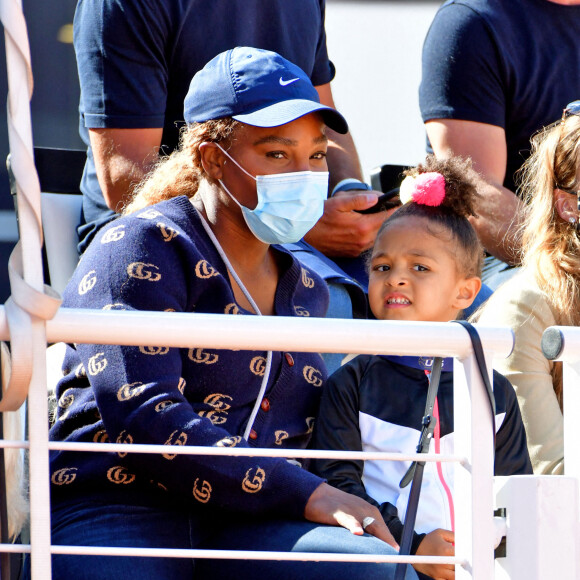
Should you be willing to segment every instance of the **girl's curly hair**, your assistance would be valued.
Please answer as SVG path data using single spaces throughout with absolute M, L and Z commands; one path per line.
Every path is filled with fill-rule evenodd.
M 384 222 L 377 237 L 385 230 L 404 217 L 413 216 L 420 217 L 440 227 L 428 230 L 433 236 L 439 236 L 442 228 L 451 233 L 461 251 L 457 253 L 459 271 L 469 277 L 481 275 L 484 253 L 475 231 L 468 218 L 477 217 L 475 206 L 478 196 L 476 178 L 470 158 L 452 157 L 445 159 L 439 159 L 430 154 L 424 162 L 403 172 L 407 176 L 415 177 L 423 173 L 437 172 L 445 178 L 445 197 L 439 206 L 429 206 L 412 201 L 405 204 Z

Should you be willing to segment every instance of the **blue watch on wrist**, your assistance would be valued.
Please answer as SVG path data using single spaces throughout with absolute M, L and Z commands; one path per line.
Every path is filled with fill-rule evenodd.
M 339 191 L 364 190 L 372 190 L 372 187 L 366 183 L 354 178 L 346 178 L 337 183 L 333 189 L 331 193 L 331 197 L 335 195 Z

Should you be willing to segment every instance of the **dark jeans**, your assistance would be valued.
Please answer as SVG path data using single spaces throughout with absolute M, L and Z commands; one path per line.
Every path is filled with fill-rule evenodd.
M 355 536 L 343 528 L 319 525 L 304 521 L 266 520 L 249 516 L 237 520 L 227 513 L 215 513 L 201 516 L 182 509 L 173 511 L 140 506 L 108 505 L 91 502 L 72 502 L 52 510 L 52 542 L 56 545 L 73 545 L 164 548 L 316 552 L 371 554 L 394 554 L 394 549 L 370 535 Z M 271 578 L 275 580 L 340 580 L 371 579 L 393 580 L 395 564 L 323 562 L 308 562 L 192 559 L 186 558 L 152 558 L 52 555 L 53 580 L 115 580 L 119 579 L 160 580 L 210 579 L 215 580 L 244 579 L 259 580 Z M 409 566 L 406 580 L 418 580 L 414 570 Z M 24 578 L 29 578 L 29 566 L 27 562 Z

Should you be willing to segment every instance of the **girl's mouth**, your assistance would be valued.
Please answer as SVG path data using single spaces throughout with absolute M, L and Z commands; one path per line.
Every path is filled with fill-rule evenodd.
M 411 304 L 410 300 L 406 298 L 401 296 L 398 296 L 394 297 L 392 296 L 387 298 L 385 302 L 387 306 L 406 306 Z

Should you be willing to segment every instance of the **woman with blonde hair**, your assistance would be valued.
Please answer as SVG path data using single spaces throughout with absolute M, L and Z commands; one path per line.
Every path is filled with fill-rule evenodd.
M 496 366 L 515 386 L 527 433 L 529 453 L 536 474 L 562 474 L 564 470 L 561 364 L 546 360 L 541 351 L 541 338 L 544 330 L 551 325 L 580 325 L 580 239 L 578 233 L 580 174 L 580 101 L 574 101 L 565 108 L 561 120 L 544 129 L 532 138 L 532 154 L 521 169 L 522 189 L 527 202 L 522 227 L 523 268 L 520 273 L 500 287 L 489 300 L 479 318 L 479 322 L 487 324 L 510 325 L 515 333 L 515 348 L 508 359 L 497 361 Z

